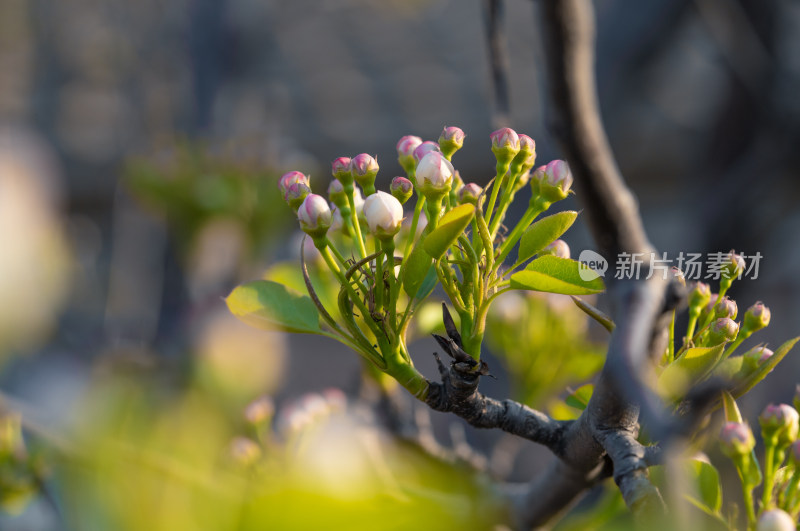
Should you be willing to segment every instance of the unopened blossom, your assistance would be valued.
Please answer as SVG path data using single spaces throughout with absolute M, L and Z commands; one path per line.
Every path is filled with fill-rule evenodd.
M 403 219 L 403 212 L 402 205 L 395 197 L 382 191 L 377 191 L 376 193 L 367 197 L 364 206 L 364 213 L 366 220 L 371 232 L 377 237 L 381 239 L 385 239 L 393 237 L 400 230 Z
M 409 200 L 413 194 L 413 185 L 410 180 L 404 177 L 398 176 L 393 179 L 390 185 L 390 193 L 403 204 Z
M 781 509 L 773 509 L 764 512 L 759 518 L 756 527 L 756 531 L 796 531 L 796 523 L 790 515 Z
M 284 199 L 286 199 L 286 194 L 290 186 L 295 183 L 302 183 L 309 187 L 309 177 L 298 171 L 292 171 L 282 175 L 279 181 L 279 188 Z
M 462 147 L 464 142 L 465 134 L 463 130 L 457 127 L 451 126 L 444 128 L 438 140 L 438 143 L 441 151 L 448 157 L 452 157 L 453 153 Z
M 797 438 L 798 432 L 800 425 L 800 417 L 795 409 L 791 406 L 787 404 L 769 404 L 763 411 L 759 417 L 759 422 L 762 429 L 762 434 L 765 440 L 771 437 L 774 437 L 778 445 L 783 447 L 787 446 Z
M 328 197 L 331 203 L 342 209 L 348 207 L 349 203 L 348 202 L 346 193 L 342 184 L 339 180 L 335 179 L 330 182 L 328 189 Z
M 441 152 L 438 144 L 434 142 L 430 141 L 425 141 L 415 148 L 413 155 L 414 159 L 418 162 L 426 155 L 431 152 Z
M 416 169 L 416 179 L 421 192 L 430 199 L 443 196 L 450 190 L 452 183 L 455 170 L 450 162 L 445 158 L 443 154 L 437 151 L 432 151 L 425 155 L 420 161 Z
M 708 331 L 708 344 L 711 346 L 717 345 L 723 342 L 730 342 L 735 340 L 738 333 L 739 328 L 737 323 L 728 317 L 715 320 Z
M 769 360 L 775 353 L 770 349 L 762 346 L 757 346 L 749 350 L 743 354 L 744 359 L 750 366 L 755 368 Z
M 303 231 L 315 238 L 320 237 L 325 235 L 331 224 L 332 218 L 332 213 L 327 201 L 321 196 L 314 194 L 309 194 L 301 205 L 298 210 L 298 217 Z
M 333 160 L 331 164 L 333 177 L 339 181 L 345 186 L 353 184 L 353 177 L 351 171 L 351 159 L 348 157 L 340 157 Z
M 757 302 L 746 311 L 743 322 L 743 328 L 752 333 L 768 326 L 771 318 L 771 313 L 769 308 L 761 302 Z
M 379 170 L 379 166 L 376 159 L 369 154 L 363 153 L 358 155 L 351 160 L 351 173 L 356 182 L 363 187 L 367 194 L 374 193 L 374 185 L 376 176 Z
M 475 183 L 468 183 L 463 186 L 459 192 L 458 199 L 461 204 L 477 204 L 478 199 L 483 191 L 481 187 Z
M 563 240 L 557 239 L 543 249 L 538 253 L 541 255 L 551 255 L 562 258 L 570 258 L 570 249 L 568 244 Z
M 700 282 L 696 282 L 693 286 L 689 294 L 689 302 L 690 308 L 694 309 L 699 312 L 699 310 L 706 306 L 709 302 L 711 298 L 711 290 L 708 284 Z
M 717 302 L 714 307 L 715 317 L 719 318 L 723 317 L 727 317 L 731 319 L 736 319 L 738 312 L 738 307 L 735 301 L 726 296 L 724 296 L 721 300 L 717 299 Z
M 244 411 L 244 417 L 247 422 L 254 425 L 261 425 L 269 421 L 274 414 L 275 409 L 274 404 L 271 398 L 267 396 L 263 396 L 248 404 Z
M 530 170 L 535 163 L 536 157 L 535 141 L 530 137 L 523 134 L 519 134 L 520 148 L 513 161 L 514 165 L 519 165 L 519 169 L 515 171 L 524 173 Z
M 285 201 L 290 205 L 290 207 L 296 211 L 305 199 L 311 192 L 310 188 L 302 182 L 297 182 L 290 185 L 284 196 Z
M 732 250 L 725 257 L 721 265 L 721 273 L 723 279 L 731 279 L 739 277 L 743 274 L 746 265 L 743 257 Z
M 755 446 L 755 440 L 752 432 L 746 424 L 735 422 L 726 422 L 720 433 L 719 438 L 721 448 L 724 454 L 731 458 L 748 454 L 752 451 Z
M 567 198 L 573 179 L 571 172 L 567 163 L 561 160 L 553 160 L 545 166 L 537 168 L 531 178 L 531 183 L 532 191 L 534 196 L 540 196 L 545 200 L 549 202 L 554 202 Z

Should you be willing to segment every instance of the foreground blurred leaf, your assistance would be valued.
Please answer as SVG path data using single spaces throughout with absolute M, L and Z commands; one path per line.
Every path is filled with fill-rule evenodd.
M 692 459 L 687 464 L 686 471 L 690 480 L 694 483 L 697 493 L 700 497 L 699 501 L 713 513 L 718 513 L 722 504 L 722 494 L 719 474 L 715 467 L 706 461 L 699 459 Z
M 229 310 L 238 318 L 249 325 L 268 330 L 279 330 L 300 333 L 321 333 L 317 310 L 310 298 L 287 288 L 283 285 L 272 281 L 260 280 L 238 286 L 226 299 Z
M 593 384 L 585 384 L 570 394 L 565 400 L 566 404 L 580 410 L 584 410 L 588 404 L 593 392 L 594 387 Z
M 588 281 L 581 278 L 579 273 L 580 263 L 574 260 L 547 255 L 533 261 L 523 270 L 512 275 L 510 283 L 511 288 L 572 295 L 583 295 L 600 293 L 605 289 L 603 281 L 599 277 Z
M 521 238 L 517 262 L 519 264 L 527 260 L 565 233 L 574 222 L 578 214 L 576 211 L 564 211 L 543 218 L 537 221 L 526 230 Z
M 440 219 L 437 227 L 429 234 L 425 238 L 423 244 L 424 250 L 432 257 L 438 260 L 466 229 L 474 215 L 474 206 L 469 204 L 465 204 L 452 209 L 448 212 Z
M 698 381 L 708 374 L 719 361 L 723 354 L 725 343 L 712 347 L 697 347 L 688 349 L 685 353 L 664 369 L 658 380 L 657 387 L 661 394 L 672 397 L 678 397 L 684 394 L 691 384 Z

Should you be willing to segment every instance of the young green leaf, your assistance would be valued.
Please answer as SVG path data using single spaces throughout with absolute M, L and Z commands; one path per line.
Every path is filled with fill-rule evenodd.
M 520 264 L 533 256 L 565 233 L 574 222 L 578 214 L 576 211 L 564 211 L 543 218 L 537 221 L 528 228 L 521 237 L 518 255 L 517 264 Z
M 719 474 L 715 467 L 706 461 L 698 459 L 692 459 L 687 464 L 686 469 L 689 479 L 693 482 L 701 502 L 714 513 L 718 513 L 722 504 L 722 495 Z
M 235 288 L 225 300 L 231 313 L 247 324 L 259 328 L 269 330 L 279 330 L 300 333 L 320 333 L 319 318 L 317 310 L 311 299 L 276 282 L 265 280 L 260 280 L 241 285 Z
M 742 417 L 734 398 L 728 391 L 724 390 L 722 392 L 722 398 L 725 416 L 727 422 L 733 422 L 742 423 L 743 421 Z
M 433 270 L 432 265 L 432 258 L 420 245 L 416 245 L 412 250 L 402 270 L 402 282 L 405 292 L 412 298 L 416 296 L 420 288 L 428 276 L 430 270 Z
M 755 386 L 759 382 L 767 376 L 788 353 L 800 339 L 799 336 L 787 341 L 779 347 L 769 359 L 759 366 L 757 370 L 743 377 L 738 383 L 731 393 L 736 398 L 742 396 Z
M 580 295 L 601 293 L 605 288 L 603 281 L 599 277 L 588 280 L 581 279 L 580 270 L 581 264 L 573 260 L 549 255 L 545 255 L 534 260 L 523 270 L 512 275 L 510 281 L 510 288 L 573 295 Z
M 474 216 L 474 206 L 469 204 L 464 204 L 452 209 L 448 212 L 440 219 L 437 227 L 429 234 L 424 239 L 422 246 L 429 255 L 437 261 L 465 230 Z
M 571 393 L 565 400 L 566 404 L 580 410 L 584 410 L 588 404 L 593 392 L 594 387 L 593 384 L 585 384 Z
M 666 367 L 658 379 L 657 388 L 663 395 L 675 398 L 683 395 L 690 385 L 698 381 L 708 374 L 720 360 L 724 351 L 725 343 L 712 347 L 696 347 L 688 349 L 682 356 Z

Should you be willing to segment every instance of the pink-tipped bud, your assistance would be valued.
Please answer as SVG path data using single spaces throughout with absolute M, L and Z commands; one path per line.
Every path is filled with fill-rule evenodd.
M 261 426 L 269 422 L 272 418 L 275 411 L 274 404 L 271 398 L 267 396 L 263 396 L 248 404 L 244 411 L 244 417 L 247 422 L 255 426 Z
M 530 137 L 521 133 L 519 136 L 520 146 L 520 150 L 514 158 L 512 164 L 512 168 L 516 165 L 515 172 L 520 173 L 520 172 L 524 173 L 529 171 L 535 163 L 536 155 L 535 141 Z
M 541 255 L 551 255 L 562 258 L 570 259 L 570 249 L 568 244 L 563 240 L 557 239 L 543 249 L 538 253 Z
M 331 210 L 326 200 L 321 196 L 314 194 L 309 194 L 298 209 L 298 218 L 300 222 L 302 230 L 314 238 L 322 237 L 326 234 L 331 224 L 332 218 Z
M 333 179 L 329 185 L 328 190 L 328 197 L 331 203 L 335 205 L 340 209 L 347 208 L 348 206 L 347 196 L 342 184 L 339 180 Z
M 338 206 L 334 206 L 331 210 L 332 214 L 331 226 L 330 226 L 329 230 L 334 231 L 341 231 L 344 235 L 349 236 L 349 231 L 346 224 L 344 223 L 344 219 L 342 215 L 341 210 Z
M 305 184 L 301 182 L 297 182 L 290 185 L 284 196 L 285 201 L 289 204 L 292 209 L 296 211 L 306 198 L 311 192 L 310 188 Z
M 416 179 L 420 190 L 428 199 L 439 198 L 448 193 L 451 187 L 455 170 L 450 162 L 445 158 L 443 154 L 437 151 L 432 151 L 425 155 L 420 161 L 416 169 Z
M 719 438 L 720 443 L 723 453 L 729 457 L 733 458 L 749 454 L 755 446 L 755 440 L 752 431 L 746 424 L 735 422 L 726 422 L 720 433 Z
M 792 517 L 786 512 L 780 509 L 772 509 L 762 513 L 757 522 L 756 531 L 796 531 L 796 524 Z
M 425 141 L 415 148 L 413 155 L 414 159 L 417 163 L 422 160 L 424 156 L 431 152 L 441 152 L 438 144 L 434 142 L 430 141 Z
M 284 199 L 286 199 L 286 193 L 291 185 L 297 183 L 302 183 L 308 186 L 310 186 L 308 177 L 304 174 L 298 171 L 292 171 L 282 175 L 279 181 L 279 188 Z
M 262 454 L 261 449 L 257 443 L 245 437 L 236 437 L 231 442 L 229 448 L 229 454 L 232 460 L 237 464 L 241 466 L 248 467 L 257 463 Z
M 709 302 L 711 298 L 711 290 L 708 284 L 700 282 L 695 282 L 689 294 L 688 300 L 690 308 L 690 313 L 697 315 Z
M 513 193 L 515 194 L 529 183 L 531 178 L 531 174 L 530 170 L 523 172 L 517 179 L 514 185 Z
M 738 333 L 738 326 L 736 322 L 729 318 L 719 318 L 711 326 L 708 333 L 708 338 L 706 342 L 709 346 L 714 346 L 724 342 L 730 342 L 735 340 Z
M 460 204 L 477 204 L 478 199 L 482 192 L 482 188 L 478 185 L 474 183 L 469 183 L 464 185 L 459 192 L 458 198 Z
M 379 191 L 374 194 L 368 196 L 364 204 L 364 213 L 366 220 L 371 232 L 380 239 L 390 239 L 400 230 L 403 219 L 403 211 L 401 203 L 393 196 L 382 191 Z
M 573 179 L 571 172 L 567 163 L 561 160 L 554 160 L 544 166 L 537 169 L 532 176 L 531 181 L 531 185 L 534 197 L 539 196 L 549 202 L 553 202 L 565 199 L 568 195 Z
M 490 137 L 492 145 L 492 150 L 500 161 L 501 157 L 509 161 L 520 151 L 520 139 L 517 133 L 512 129 L 506 127 L 497 130 L 491 133 Z
M 752 306 L 746 311 L 743 322 L 743 328 L 750 333 L 763 329 L 769 325 L 771 317 L 771 313 L 769 308 L 759 301 Z
M 743 354 L 743 361 L 751 371 L 754 370 L 767 361 L 775 354 L 772 350 L 763 346 L 756 346 L 749 350 Z
M 726 296 L 721 300 L 717 299 L 717 303 L 714 307 L 715 317 L 720 318 L 727 317 L 731 319 L 736 319 L 738 312 L 738 307 L 735 301 Z
M 402 137 L 397 144 L 398 161 L 408 175 L 414 170 L 417 161 L 413 158 L 414 151 L 423 141 L 419 136 L 408 135 Z
M 455 152 L 463 146 L 465 135 L 464 131 L 460 128 L 451 126 L 449 127 L 445 126 L 440 136 L 438 142 L 440 149 L 447 157 L 451 157 Z
M 339 157 L 332 161 L 331 165 L 333 177 L 339 181 L 345 186 L 353 184 L 353 177 L 351 171 L 351 159 L 348 157 Z
M 367 194 L 374 193 L 374 184 L 376 176 L 379 170 L 379 166 L 376 159 L 369 154 L 363 153 L 358 155 L 351 160 L 351 172 L 353 177 L 358 184 L 362 186 Z
M 732 249 L 726 256 L 721 268 L 721 275 L 723 279 L 730 279 L 737 278 L 744 273 L 745 266 L 745 262 L 742 256 L 737 254 Z
M 413 185 L 409 179 L 398 176 L 393 179 L 390 185 L 390 193 L 402 204 L 406 203 L 413 195 Z
M 785 447 L 796 439 L 798 434 L 798 428 L 800 424 L 800 416 L 796 410 L 791 406 L 787 404 L 769 404 L 764 410 L 759 417 L 759 422 L 761 426 L 763 438 L 767 441 L 771 440 L 780 447 Z

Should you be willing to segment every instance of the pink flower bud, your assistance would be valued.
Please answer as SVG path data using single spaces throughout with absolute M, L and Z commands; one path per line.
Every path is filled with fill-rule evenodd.
M 517 192 L 527 185 L 530 181 L 531 175 L 530 169 L 526 170 L 517 179 L 515 183 L 513 193 Z
M 757 346 L 749 350 L 743 354 L 744 361 L 751 370 L 756 368 L 770 359 L 775 354 L 772 350 L 763 346 Z
M 535 143 L 533 139 L 526 135 L 522 134 L 519 135 L 520 145 L 520 150 L 513 160 L 512 165 L 518 164 L 519 168 L 514 171 L 521 172 L 527 172 L 535 165 L 536 155 Z
M 367 197 L 364 206 L 364 213 L 366 220 L 371 232 L 377 237 L 381 239 L 385 239 L 393 237 L 400 230 L 403 219 L 403 211 L 401 203 L 393 196 L 381 191 Z
M 304 200 L 311 192 L 310 188 L 305 184 L 301 182 L 297 182 L 290 185 L 284 196 L 285 201 L 289 204 L 292 209 L 297 210 Z
M 421 144 L 424 143 L 420 137 L 411 135 L 407 135 L 402 137 L 397 144 L 397 148 L 398 156 L 402 158 L 405 157 L 413 157 L 414 150 Z
M 418 162 L 422 160 L 427 153 L 434 152 L 441 152 L 438 144 L 434 142 L 430 141 L 425 141 L 415 148 L 413 154 L 414 160 Z
M 268 422 L 274 414 L 274 404 L 271 398 L 267 396 L 263 396 L 248 404 L 244 411 L 244 417 L 246 421 L 253 425 L 259 426 Z
M 570 249 L 567 243 L 563 240 L 557 239 L 543 249 L 538 253 L 541 255 L 551 255 L 562 258 L 570 258 Z
M 759 518 L 757 524 L 756 531 L 796 531 L 796 524 L 791 516 L 781 509 L 773 509 L 764 512 Z
M 717 302 L 715 306 L 715 317 L 719 318 L 726 317 L 732 319 L 736 319 L 738 312 L 738 307 L 735 301 L 726 296 L 721 300 L 717 299 Z
M 347 196 L 342 184 L 339 180 L 333 179 L 329 185 L 328 190 L 328 197 L 330 201 L 340 209 L 344 208 L 348 205 Z
M 540 196 L 551 203 L 557 201 L 567 198 L 573 179 L 571 172 L 567 163 L 561 160 L 554 160 L 543 167 L 537 168 L 532 177 L 531 184 L 534 196 Z
M 699 313 L 701 309 L 707 305 L 711 297 L 711 290 L 709 285 L 701 282 L 696 282 L 693 286 L 688 298 L 689 299 L 690 311 L 694 310 L 695 313 Z
M 445 127 L 440 135 L 438 142 L 440 149 L 446 156 L 451 157 L 459 149 L 463 146 L 465 134 L 459 127 Z
M 745 262 L 741 255 L 736 254 L 732 249 L 726 257 L 726 258 L 722 265 L 721 269 L 722 279 L 731 279 L 739 277 L 744 272 L 745 266 Z
M 430 199 L 443 196 L 449 191 L 453 180 L 453 176 L 455 171 L 451 163 L 439 151 L 432 151 L 425 155 L 420 161 L 416 169 L 416 179 L 421 192 Z
M 797 438 L 800 421 L 800 417 L 795 409 L 787 404 L 769 404 L 764 410 L 759 417 L 759 422 L 761 426 L 764 439 L 775 438 L 778 445 L 783 447 L 787 446 Z
M 332 215 L 330 208 L 326 200 L 321 196 L 314 194 L 309 194 L 298 209 L 298 217 L 303 231 L 315 238 L 324 236 L 331 225 Z
M 351 159 L 348 157 L 340 157 L 332 161 L 332 176 L 344 185 L 352 184 L 353 178 L 351 171 Z
M 512 129 L 506 127 L 497 130 L 490 134 L 490 138 L 492 143 L 492 147 L 493 151 L 498 150 L 507 150 L 512 151 L 515 155 L 520 149 L 520 138 L 516 132 Z
M 759 301 L 749 308 L 745 314 L 744 318 L 743 327 L 750 332 L 755 332 L 768 326 L 771 318 L 771 313 L 768 307 Z
M 724 342 L 734 341 L 738 333 L 738 326 L 736 322 L 729 318 L 720 318 L 713 323 L 708 333 L 708 340 L 707 342 L 709 346 L 714 346 Z
M 347 227 L 344 222 L 340 207 L 335 206 L 331 209 L 332 213 L 332 218 L 331 225 L 329 230 L 334 231 L 342 231 L 344 235 L 349 235 L 349 230 L 348 232 Z
M 369 196 L 370 191 L 374 191 L 374 184 L 376 176 L 379 170 L 379 167 L 376 159 L 368 154 L 364 153 L 358 155 L 351 160 L 351 173 L 356 182 L 363 187 Z
M 752 432 L 746 424 L 735 422 L 726 422 L 722 429 L 719 437 L 721 448 L 724 454 L 732 458 L 750 453 L 755 446 L 755 440 Z
M 459 193 L 458 199 L 461 204 L 477 204 L 478 199 L 482 192 L 482 188 L 478 185 L 474 183 L 468 183 L 462 187 Z
M 249 467 L 255 464 L 261 457 L 261 448 L 252 440 L 245 437 L 236 437 L 231 442 L 229 448 L 229 454 L 233 461 L 241 466 Z
M 409 200 L 413 194 L 413 185 L 409 179 L 398 176 L 393 179 L 390 186 L 390 193 L 403 204 Z
M 295 183 L 302 183 L 309 187 L 309 178 L 301 172 L 297 171 L 292 171 L 284 174 L 279 180 L 279 187 L 281 191 L 282 196 L 286 199 L 286 194 L 290 186 Z

